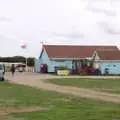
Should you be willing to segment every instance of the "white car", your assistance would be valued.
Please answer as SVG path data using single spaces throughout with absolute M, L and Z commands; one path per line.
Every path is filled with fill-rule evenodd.
M 4 81 L 5 68 L 3 63 L 2 65 L 0 62 L 0 80 L 3 81 Z

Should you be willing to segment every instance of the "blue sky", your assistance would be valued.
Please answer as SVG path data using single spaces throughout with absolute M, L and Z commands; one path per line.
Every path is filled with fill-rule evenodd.
M 120 7 L 119 9 L 120 4 L 120 0 L 4 0 L 0 0 L 0 46 L 1 44 L 0 51 L 0 56 L 13 56 L 18 55 L 38 57 L 40 53 L 41 49 L 41 40 L 45 44 L 54 44 L 89 45 L 119 45 L 120 43 Z M 26 50 L 21 49 L 20 45 L 22 40 L 27 46 Z

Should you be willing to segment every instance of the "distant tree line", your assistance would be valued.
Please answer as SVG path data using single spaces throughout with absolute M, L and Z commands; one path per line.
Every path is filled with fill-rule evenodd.
M 26 58 L 22 56 L 16 56 L 12 57 L 0 57 L 0 62 L 7 62 L 12 63 L 17 62 L 20 63 L 18 62 L 26 64 Z M 34 59 L 36 59 L 32 57 L 28 57 L 27 60 L 27 65 L 31 67 L 34 66 Z

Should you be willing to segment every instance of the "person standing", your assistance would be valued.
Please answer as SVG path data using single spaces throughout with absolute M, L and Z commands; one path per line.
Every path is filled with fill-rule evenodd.
M 14 64 L 12 64 L 11 69 L 12 76 L 14 76 L 15 71 L 15 67 Z

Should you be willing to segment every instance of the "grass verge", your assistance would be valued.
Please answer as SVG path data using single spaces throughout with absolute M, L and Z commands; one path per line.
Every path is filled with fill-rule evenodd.
M 50 82 L 54 84 L 61 85 L 73 86 L 83 88 L 89 88 L 100 91 L 104 91 L 107 92 L 120 94 L 120 79 L 109 79 L 97 78 L 97 79 L 95 78 L 91 79 L 93 78 L 88 79 L 78 78 L 62 78 L 60 79 L 52 79 L 46 80 L 46 82 Z

